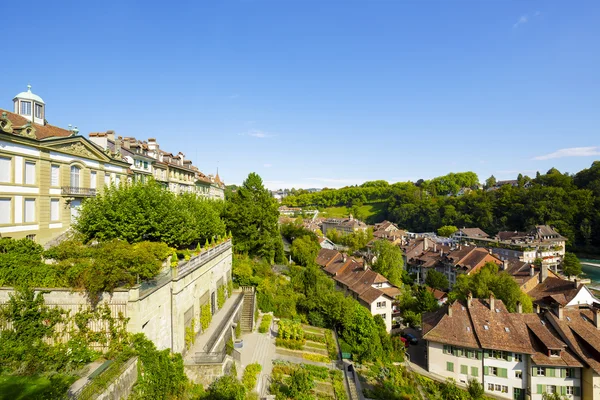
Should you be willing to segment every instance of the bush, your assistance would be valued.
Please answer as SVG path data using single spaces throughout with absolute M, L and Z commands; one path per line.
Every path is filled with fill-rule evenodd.
M 327 343 L 326 342 L 325 336 L 321 335 L 314 334 L 306 332 L 304 334 L 305 339 L 308 340 L 315 342 L 323 343 Z
M 247 391 L 251 391 L 255 388 L 257 383 L 258 375 L 262 369 L 261 365 L 257 363 L 253 363 L 248 365 L 245 369 L 242 378 L 242 383 Z
M 285 339 L 277 338 L 276 341 L 276 346 L 281 347 L 283 347 L 294 350 L 302 350 L 304 345 L 304 340 L 300 341 L 289 339 Z
M 326 363 L 330 362 L 330 359 L 326 356 L 321 355 L 312 353 L 303 353 L 303 358 L 310 361 L 321 362 Z
M 286 319 L 281 319 L 278 323 L 278 336 L 282 339 L 303 340 L 304 336 L 304 332 L 299 322 Z
M 266 314 L 264 315 L 263 316 L 261 322 L 259 326 L 259 332 L 262 333 L 267 333 L 270 327 L 272 319 L 272 317 L 270 314 Z

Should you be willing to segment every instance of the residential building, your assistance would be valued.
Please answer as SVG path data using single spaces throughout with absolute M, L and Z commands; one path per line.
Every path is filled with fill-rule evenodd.
M 550 322 L 552 315 L 509 313 L 502 301 L 495 299 L 492 294 L 489 299 L 474 299 L 470 296 L 466 301 L 457 301 L 423 317 L 423 337 L 427 346 L 427 367 L 429 371 L 443 378 L 452 378 L 466 385 L 469 379 L 477 379 L 483 386 L 486 393 L 509 399 L 521 399 L 542 400 L 544 393 L 557 393 L 565 395 L 570 399 L 598 399 L 586 396 L 583 379 L 587 366 Z
M 343 291 L 347 295 L 351 296 L 370 311 L 372 315 L 380 315 L 384 321 L 388 332 L 390 332 L 395 322 L 400 316 L 395 303 L 396 297 L 400 295 L 400 290 L 381 275 L 370 269 L 365 263 L 361 263 L 355 259 L 335 250 L 327 249 L 321 249 L 316 259 L 316 263 L 323 268 L 324 272 L 336 282 L 336 288 Z
M 46 103 L 38 96 L 32 93 L 29 85 L 27 92 L 19 93 L 14 99 L 14 113 L 0 109 L 0 236 L 18 239 L 26 237 L 44 244 L 67 231 L 78 214 L 80 206 L 85 199 L 96 195 L 107 184 L 125 182 L 128 177 L 129 164 L 119 156 L 109 151 L 103 151 L 87 139 L 78 135 L 78 128 L 64 129 L 46 123 Z
M 322 223 L 322 231 L 325 236 L 328 230 L 334 229 L 338 232 L 344 235 L 356 232 L 365 232 L 368 227 L 365 223 L 354 218 L 350 214 L 349 218 L 343 219 L 333 218 L 325 219 Z
M 338 248 L 337 247 L 332 241 L 325 237 L 318 237 L 319 245 L 320 243 L 321 248 L 326 249 L 330 249 L 334 250 Z
M 457 240 L 462 240 L 466 238 L 489 238 L 489 235 L 479 228 L 467 228 L 463 227 L 463 228 L 452 234 L 451 237 Z

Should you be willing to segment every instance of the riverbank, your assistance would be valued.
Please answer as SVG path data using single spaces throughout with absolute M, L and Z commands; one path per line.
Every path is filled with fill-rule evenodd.
M 600 288 L 600 260 L 580 258 L 580 260 L 582 267 L 583 277 L 591 279 L 591 286 L 596 288 Z

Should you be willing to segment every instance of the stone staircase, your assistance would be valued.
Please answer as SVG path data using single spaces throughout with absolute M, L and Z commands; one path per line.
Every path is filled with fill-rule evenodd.
M 241 331 L 244 333 L 248 333 L 253 331 L 255 322 L 254 319 L 254 314 L 256 297 L 254 287 L 242 287 L 243 293 L 243 304 L 241 317 L 239 322 L 241 325 Z

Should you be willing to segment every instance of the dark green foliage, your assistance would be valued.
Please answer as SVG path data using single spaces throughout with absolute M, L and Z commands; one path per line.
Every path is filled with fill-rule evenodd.
M 321 247 L 315 237 L 314 239 L 309 236 L 303 236 L 297 238 L 293 240 L 291 248 L 291 255 L 295 262 L 299 264 L 304 266 L 313 265 Z
M 413 288 L 406 287 L 399 299 L 399 305 L 402 317 L 406 325 L 413 327 L 419 327 L 421 324 L 421 317 L 423 313 L 437 310 L 439 306 L 433 294 L 429 292 L 425 286 L 415 286 L 411 287 Z
M 445 274 L 441 273 L 434 269 L 432 269 L 427 272 L 427 275 L 425 281 L 426 285 L 436 289 L 442 290 L 446 290 L 449 286 L 449 282 Z
M 373 239 L 373 232 L 372 228 L 369 228 L 365 231 L 358 231 L 348 234 L 343 234 L 339 232 L 335 229 L 331 229 L 327 230 L 326 236 L 334 243 L 349 247 L 349 253 L 366 248 L 367 244 Z
M 199 243 L 219 235 L 225 236 L 225 227 L 220 218 L 222 202 L 206 200 L 194 194 L 186 194 L 176 195 L 153 181 L 146 184 L 123 185 L 119 187 L 108 187 L 102 194 L 84 201 L 75 228 L 82 235 L 84 243 L 95 238 L 102 241 L 120 239 L 132 243 L 144 241 L 163 242 L 170 246 L 180 248 Z
M 279 215 L 277 202 L 264 187 L 261 177 L 255 173 L 251 173 L 226 204 L 223 214 L 223 218 L 227 227 L 233 234 L 235 250 L 254 256 L 263 257 L 269 261 L 274 261 L 279 246 L 277 242 L 281 240 L 277 224 Z M 278 254 L 279 259 L 283 256 Z
M 289 396 L 294 399 L 299 399 L 310 394 L 310 391 L 315 387 L 315 383 L 309 372 L 304 368 L 296 368 L 291 374 L 287 382 L 289 391 Z
M 569 276 L 578 276 L 582 273 L 582 269 L 581 264 L 579 260 L 575 254 L 567 252 L 564 257 L 563 262 L 562 268 L 565 275 Z
M 477 379 L 473 378 L 468 381 L 467 388 L 467 390 L 472 400 L 479 400 L 483 398 L 484 396 L 484 390 L 483 386 Z

